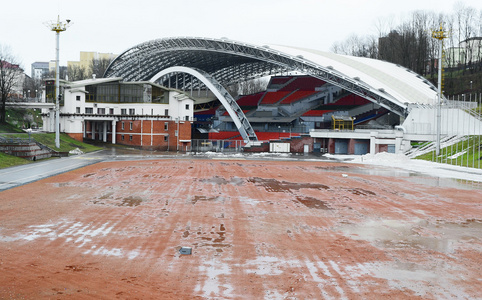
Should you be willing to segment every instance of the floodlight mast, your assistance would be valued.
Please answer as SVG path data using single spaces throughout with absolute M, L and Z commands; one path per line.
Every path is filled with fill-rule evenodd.
M 59 112 L 60 108 L 59 103 L 60 92 L 59 75 L 59 39 L 60 33 L 66 30 L 69 26 L 71 20 L 66 20 L 66 23 L 61 22 L 59 16 L 56 22 L 54 21 L 49 22 L 48 25 L 52 31 L 56 31 L 56 49 L 55 72 L 55 96 L 56 94 L 55 103 L 55 144 L 56 148 L 60 148 L 60 140 L 59 136 L 60 124 Z
M 442 66 L 443 60 L 442 62 L 443 52 L 443 39 L 448 38 L 448 34 L 445 30 L 444 32 L 442 24 L 441 22 L 439 31 L 433 29 L 432 33 L 432 37 L 439 40 L 439 52 L 438 75 L 438 91 L 437 116 L 436 151 L 437 158 L 440 154 L 440 145 L 441 123 L 441 110 L 442 88 Z

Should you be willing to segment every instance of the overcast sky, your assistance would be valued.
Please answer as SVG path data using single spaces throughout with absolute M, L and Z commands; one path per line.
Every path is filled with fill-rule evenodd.
M 145 0 L 131 1 L 119 0 L 115 1 L 97 0 L 2 0 L 0 7 L 0 44 L 9 47 L 29 75 L 30 65 L 36 61 L 49 61 L 55 59 L 55 34 L 43 23 L 57 19 L 58 14 L 62 20 L 68 19 L 72 20 L 72 26 L 60 34 L 60 57 L 61 65 L 66 65 L 67 60 L 79 60 L 79 51 L 93 51 L 118 54 L 139 43 L 159 38 L 185 36 L 218 38 L 225 37 L 235 40 L 259 45 L 272 44 L 286 45 L 328 51 L 335 41 L 343 41 L 352 34 L 363 35 L 377 34 L 376 23 L 380 20 L 392 20 L 397 24 L 415 10 L 423 10 L 441 13 L 452 13 L 456 3 L 461 2 L 480 11 L 482 7 L 482 1 L 478 0 L 402 0 L 228 0 Z

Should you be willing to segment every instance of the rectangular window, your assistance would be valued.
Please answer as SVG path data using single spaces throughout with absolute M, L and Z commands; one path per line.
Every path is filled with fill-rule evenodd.
M 133 140 L 133 136 L 131 135 L 129 135 L 129 140 L 132 141 Z
M 126 115 L 126 109 L 121 109 L 121 115 Z
M 169 114 L 169 110 L 167 109 L 165 109 L 165 114 L 163 115 L 168 116 Z
M 125 124 L 123 121 L 121 124 L 121 130 L 124 130 L 125 128 Z
M 189 116 L 185 116 L 185 121 L 189 121 Z
M 168 140 L 168 136 L 166 136 L 168 135 L 164 136 L 164 142 L 167 142 Z
M 80 114 L 80 110 L 81 108 L 80 107 L 76 107 L 76 113 L 79 114 Z
M 105 108 L 98 108 L 97 110 L 97 114 L 105 115 Z
M 189 110 L 189 104 L 186 104 L 185 106 L 186 110 Z
M 121 140 L 124 141 L 124 135 L 121 135 Z
M 81 100 L 81 96 L 79 95 L 77 95 L 76 98 L 77 101 L 80 101 Z
M 109 114 L 112 115 L 114 114 L 114 108 L 110 108 L 109 110 Z
M 129 109 L 129 115 L 135 115 L 135 109 Z
M 164 130 L 167 131 L 168 131 L 168 124 L 170 123 L 166 122 L 164 124 Z
M 85 113 L 88 114 L 93 114 L 93 108 L 90 108 L 86 107 L 85 109 Z
M 133 130 L 133 122 L 130 122 L 130 130 Z

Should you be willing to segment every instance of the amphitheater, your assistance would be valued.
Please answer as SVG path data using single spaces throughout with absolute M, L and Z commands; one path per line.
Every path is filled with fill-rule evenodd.
M 127 50 L 111 63 L 104 76 L 120 77 L 127 81 L 150 81 L 185 91 L 197 101 L 196 122 L 195 127 L 205 135 L 193 134 L 193 138 L 235 141 L 239 140 L 251 145 L 257 145 L 256 142 L 289 139 L 302 135 L 309 135 L 312 139 L 297 143 L 308 152 L 325 152 L 343 154 L 373 154 L 384 151 L 399 153 L 410 151 L 412 142 L 433 141 L 437 138 L 437 89 L 428 80 L 404 67 L 379 60 L 341 55 L 302 48 L 274 45 L 259 46 L 226 39 L 180 37 L 154 40 L 137 45 Z M 481 99 L 472 102 L 452 101 L 441 97 L 442 109 L 439 131 L 443 138 L 454 142 L 468 135 L 481 134 L 480 114 L 473 109 Z M 256 79 L 269 80 L 265 91 L 239 96 L 235 99 L 228 90 L 230 86 Z M 350 133 L 333 132 L 337 131 L 351 129 Z
M 0 299 L 381 299 L 477 299 L 481 293 L 480 274 L 482 239 L 482 190 L 479 185 L 386 166 L 375 166 L 323 160 L 316 157 L 284 156 L 268 159 L 258 156 L 202 157 L 186 154 L 159 154 L 139 155 L 138 150 L 113 148 L 106 151 L 59 159 L 82 167 L 38 180 L 0 191 Z M 185 91 L 204 100 L 205 121 L 220 129 L 205 127 L 208 136 L 242 141 L 255 147 L 265 139 L 312 139 L 314 144 L 323 144 L 322 139 L 335 139 L 334 150 L 343 148 L 338 140 L 356 140 L 355 144 L 363 144 L 368 130 L 369 146 L 353 146 L 360 151 L 370 151 L 388 144 L 401 147 L 411 134 L 433 136 L 431 117 L 425 112 L 433 110 L 435 88 L 408 70 L 387 63 L 279 46 L 254 46 L 222 39 L 173 38 L 147 42 L 127 50 L 112 63 L 106 74 L 137 81 L 150 80 Z M 224 87 L 233 82 L 267 75 L 275 75 L 270 79 L 266 91 L 233 98 Z M 325 114 L 347 126 L 365 117 L 370 128 L 345 131 L 323 128 Z M 10 169 L 3 173 L 11 179 L 16 172 L 32 173 L 34 166 L 50 167 L 48 161 Z M 380 126 L 393 126 L 389 129 L 374 128 L 373 120 Z M 209 98 L 208 88 L 219 102 Z

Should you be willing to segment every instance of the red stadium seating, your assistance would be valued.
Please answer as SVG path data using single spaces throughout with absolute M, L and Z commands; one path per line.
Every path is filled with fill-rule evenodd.
M 279 103 L 282 104 L 289 104 L 296 101 L 300 100 L 316 93 L 318 93 L 315 91 L 297 91 L 295 92 L 284 99 Z
M 307 76 L 302 76 L 304 77 L 299 77 L 278 91 L 292 91 L 296 90 L 307 91 L 314 91 L 316 87 L 319 87 L 327 83 L 323 81 L 316 78 L 311 77 Z
M 248 95 L 243 96 L 237 100 L 237 104 L 242 107 L 243 106 L 257 106 L 259 101 L 264 94 L 265 94 L 265 92 L 261 92 L 259 93 Z
M 372 102 L 355 94 L 351 94 L 341 98 L 335 102 L 327 105 L 337 105 L 352 106 L 356 106 L 363 105 L 371 103 Z
M 259 141 L 267 141 L 272 140 L 287 139 L 291 137 L 299 137 L 300 133 L 280 132 L 256 132 Z M 222 131 L 217 133 L 213 132 L 209 133 L 209 139 L 216 140 L 242 140 L 242 138 L 238 132 L 230 131 Z
M 232 139 L 240 135 L 238 131 L 223 131 L 219 132 L 209 132 L 209 139 L 216 140 L 227 140 Z
M 322 116 L 327 113 L 332 112 L 334 111 L 332 110 L 311 110 L 301 115 L 306 117 L 310 116 L 314 117 L 318 116 Z
M 267 92 L 262 99 L 260 103 L 261 104 L 274 104 L 276 103 L 292 92 L 288 91 L 284 91 L 278 92 L 280 91 L 276 92 Z

